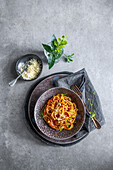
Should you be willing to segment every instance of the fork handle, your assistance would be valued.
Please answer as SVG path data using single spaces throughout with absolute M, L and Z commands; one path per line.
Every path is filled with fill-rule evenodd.
M 99 129 L 101 128 L 101 126 L 98 120 L 94 117 L 93 116 L 92 120 L 96 128 Z
M 101 126 L 98 120 L 94 117 L 91 118 L 96 128 L 99 129 L 101 128 Z M 81 97 L 81 99 L 88 112 L 90 113 L 90 111 L 85 103 Z

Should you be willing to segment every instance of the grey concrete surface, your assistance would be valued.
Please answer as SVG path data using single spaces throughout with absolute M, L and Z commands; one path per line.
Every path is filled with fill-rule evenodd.
M 113 170 L 113 87 L 113 0 L 36 0 L 0 0 L 0 170 Z M 31 130 L 26 125 L 24 117 L 24 104 L 27 92 L 35 81 L 28 82 L 20 81 L 12 88 L 8 86 L 8 82 L 15 78 L 15 63 L 19 58 L 21 56 L 28 53 L 38 54 L 44 61 L 44 68 L 41 77 L 60 71 L 71 71 L 75 72 L 85 67 L 93 84 L 99 95 L 103 111 L 106 121 L 106 123 L 101 130 L 94 130 L 89 136 L 79 143 L 75 145 L 67 147 L 58 147 L 49 146 L 34 137 Z M 65 50 L 68 53 L 75 52 L 74 62 L 69 64 L 61 60 L 61 61 L 50 70 L 49 71 L 48 66 L 44 59 L 44 54 L 40 51 L 43 51 L 41 44 L 43 42 L 49 42 L 50 38 L 53 33 L 55 33 L 57 37 L 61 37 L 63 34 L 67 34 L 68 38 L 68 44 Z

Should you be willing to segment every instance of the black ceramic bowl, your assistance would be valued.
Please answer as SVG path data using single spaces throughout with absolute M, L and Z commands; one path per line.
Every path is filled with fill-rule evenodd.
M 43 68 L 43 64 L 41 59 L 36 55 L 32 54 L 28 54 L 23 56 L 17 61 L 16 66 L 16 71 L 18 75 L 20 75 L 22 66 L 27 62 L 32 59 L 36 59 L 39 64 L 40 62 L 40 71 L 37 75 L 36 78 L 29 80 L 23 79 L 22 76 L 20 78 L 23 80 L 30 81 L 38 78 L 41 73 Z
M 54 139 L 61 140 L 67 139 L 77 134 L 81 129 L 84 123 L 85 119 L 85 113 L 84 106 L 79 96 L 71 90 L 65 88 L 59 87 L 55 87 L 57 88 L 52 88 L 43 93 L 39 98 L 36 103 L 34 111 L 34 116 L 36 124 L 39 129 L 42 133 L 50 138 Z M 59 133 L 56 136 L 56 133 L 57 131 L 49 126 L 44 120 L 45 119 L 41 118 L 41 111 L 43 107 L 44 107 L 46 103 L 49 99 L 57 94 L 63 94 L 67 93 L 66 97 L 67 96 L 71 98 L 71 101 L 75 103 L 78 109 L 77 113 L 76 122 L 74 126 L 71 130 L 63 130 Z

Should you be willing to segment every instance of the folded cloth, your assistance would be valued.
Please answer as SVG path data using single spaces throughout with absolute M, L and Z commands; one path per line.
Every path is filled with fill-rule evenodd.
M 93 99 L 93 92 L 95 91 L 93 107 L 93 111 L 95 112 L 96 116 L 95 116 L 100 123 L 102 127 L 103 124 L 104 126 L 105 121 L 102 111 L 100 101 L 96 91 L 93 86 L 91 82 L 85 69 L 84 67 L 83 69 L 75 73 L 71 74 L 68 76 L 55 81 L 55 85 L 58 87 L 62 87 L 70 89 L 71 85 L 75 85 L 80 89 L 82 93 L 82 97 L 84 101 L 89 109 L 90 111 L 90 103 L 88 99 Z M 90 117 L 90 115 L 87 111 L 86 109 L 86 117 L 85 122 L 80 132 L 78 133 L 82 133 L 82 131 L 86 131 L 89 132 L 95 129 L 94 123 L 93 122 Z

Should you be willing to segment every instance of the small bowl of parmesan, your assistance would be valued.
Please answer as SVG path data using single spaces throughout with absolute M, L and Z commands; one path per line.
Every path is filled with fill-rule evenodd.
M 21 79 L 26 80 L 28 81 L 33 80 L 37 78 L 38 78 L 42 71 L 43 66 L 42 61 L 37 55 L 32 54 L 28 54 L 23 56 L 17 61 L 16 66 L 16 70 L 18 75 L 19 75 L 23 72 L 22 76 L 21 74 Z M 27 64 L 27 68 L 24 72 L 24 70 L 26 67 Z

